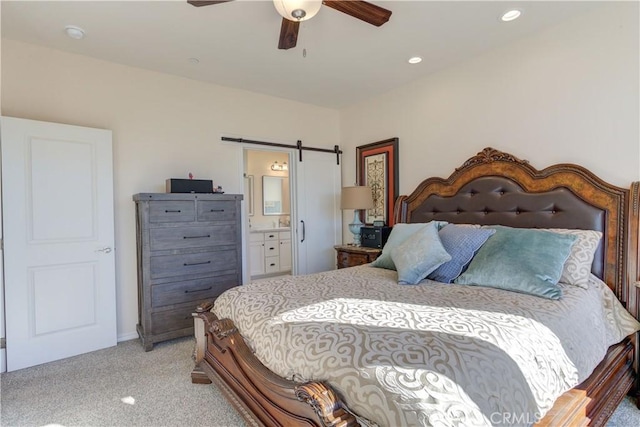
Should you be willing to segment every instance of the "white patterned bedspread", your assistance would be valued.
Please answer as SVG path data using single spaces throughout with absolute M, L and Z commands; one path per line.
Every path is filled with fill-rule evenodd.
M 382 426 L 474 426 L 504 424 L 531 424 L 543 416 L 553 405 L 556 398 L 588 377 L 606 353 L 607 348 L 640 328 L 640 324 L 624 309 L 607 286 L 593 276 L 587 289 L 562 284 L 564 297 L 557 301 L 496 289 L 425 281 L 419 286 L 398 286 L 396 272 L 372 267 L 367 265 L 305 276 L 272 279 L 231 289 L 217 299 L 213 311 L 219 318 L 231 318 L 263 364 L 282 377 L 298 380 L 324 380 L 333 386 L 356 414 Z

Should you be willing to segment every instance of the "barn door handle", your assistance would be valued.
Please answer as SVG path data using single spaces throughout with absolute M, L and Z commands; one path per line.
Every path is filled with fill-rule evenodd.
M 301 221 L 302 225 L 302 238 L 301 243 L 304 242 L 306 233 L 305 223 L 302 219 Z

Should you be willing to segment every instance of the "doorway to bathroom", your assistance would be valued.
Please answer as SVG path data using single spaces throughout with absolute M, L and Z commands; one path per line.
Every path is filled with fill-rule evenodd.
M 245 197 L 247 209 L 248 240 L 246 244 L 250 279 L 255 280 L 260 278 L 291 274 L 293 263 L 291 219 L 291 191 L 289 171 L 289 153 L 280 151 L 245 149 L 245 166 L 244 170 L 245 186 Z
M 253 145 L 243 145 L 245 214 L 245 243 L 246 265 L 245 282 L 262 278 L 291 274 L 298 275 L 336 269 L 336 259 L 334 247 L 342 241 L 342 216 L 339 205 L 341 185 L 341 169 L 333 155 L 321 152 L 304 151 L 302 155 L 296 150 L 270 147 L 260 150 Z

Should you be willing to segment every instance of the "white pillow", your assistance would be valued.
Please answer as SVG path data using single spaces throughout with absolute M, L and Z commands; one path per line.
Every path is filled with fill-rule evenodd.
M 596 251 L 602 238 L 602 233 L 598 231 L 592 230 L 564 229 L 552 229 L 545 230 L 560 234 L 576 235 L 578 237 L 571 249 L 569 257 L 565 263 L 561 277 L 559 282 L 577 286 L 586 289 L 588 285 L 591 269 Z

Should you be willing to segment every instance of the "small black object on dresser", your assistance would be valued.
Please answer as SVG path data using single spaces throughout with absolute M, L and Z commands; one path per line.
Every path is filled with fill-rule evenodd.
M 242 284 L 241 200 L 243 195 L 142 193 L 132 196 L 136 204 L 139 323 L 136 327 L 145 351 L 152 350 L 154 343 L 193 334 L 194 326 L 192 315 L 198 305 L 207 301 L 213 301 L 225 290 Z
M 361 229 L 361 245 L 365 247 L 378 248 L 383 248 L 387 240 L 392 228 L 387 226 L 377 227 L 363 226 Z
M 214 193 L 213 188 L 213 184 L 212 180 L 184 179 L 166 179 L 166 193 Z

